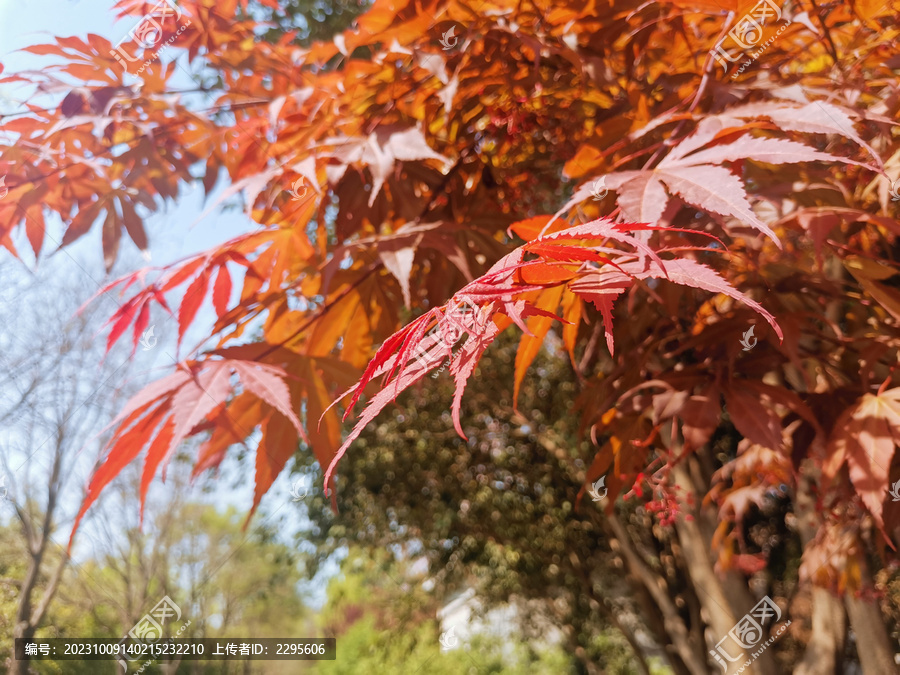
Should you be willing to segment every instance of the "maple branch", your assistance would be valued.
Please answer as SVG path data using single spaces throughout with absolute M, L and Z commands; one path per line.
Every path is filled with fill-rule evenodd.
M 267 349 L 261 352 L 255 359 L 259 362 L 266 356 L 279 349 L 298 336 L 314 322 L 319 319 L 332 309 L 335 305 L 375 272 L 384 267 L 384 263 L 380 262 L 372 265 L 354 281 L 346 286 L 340 291 L 329 301 L 325 303 L 311 315 L 290 335 L 280 342 L 271 346 Z
M 670 145 L 665 139 L 655 144 L 639 150 L 616 161 L 612 166 L 613 171 L 642 155 L 649 153 L 655 150 L 658 152 L 663 150 L 668 145 Z
M 692 644 L 693 640 L 670 594 L 665 578 L 653 572 L 640 557 L 634 548 L 630 536 L 614 513 L 608 515 L 604 521 L 598 522 L 598 517 L 591 511 L 592 519 L 603 529 L 609 529 L 619 544 L 624 561 L 652 598 L 654 603 L 662 614 L 665 628 L 672 640 L 671 648 L 675 651 L 693 675 L 700 675 L 708 672 L 705 661 L 699 658 L 697 646 Z M 603 522 L 608 523 L 608 527 L 603 526 Z
M 80 165 L 79 161 L 74 161 L 68 164 L 58 166 L 52 171 L 48 173 L 28 179 L 21 183 L 10 183 L 7 187 L 11 189 L 17 187 L 24 185 L 36 185 L 38 181 L 44 180 L 70 168 Z M 111 145 L 103 149 L 92 153 L 91 159 L 97 159 L 113 151 L 118 145 Z M 156 138 L 172 130 L 176 123 L 171 125 L 161 125 L 157 128 L 162 131 L 159 133 L 154 132 L 153 137 Z M 151 134 L 144 134 L 135 137 L 135 147 L 143 140 L 149 138 Z M 129 147 L 129 151 L 134 147 Z M 35 148 L 31 148 L 33 153 Z M 22 144 L 27 146 L 27 143 Z M 179 121 L 178 123 L 184 123 Z
M 61 581 L 69 559 L 69 553 L 64 550 L 50 580 L 45 588 L 40 602 L 30 619 L 31 626 L 39 626 L 43 620 L 51 603 L 55 596 Z
M 260 99 L 242 103 L 232 103 L 214 106 L 195 112 L 209 115 L 221 112 L 231 112 L 257 106 L 270 105 L 274 99 L 265 100 Z M 74 161 L 68 164 L 57 166 L 54 170 L 39 176 L 31 177 L 21 183 L 10 183 L 7 187 L 11 189 L 24 185 L 36 185 L 38 181 L 46 179 L 75 166 L 79 166 L 80 162 Z M 176 131 L 175 126 L 184 126 L 185 120 L 176 120 L 169 124 L 161 124 L 154 127 L 152 138 L 156 139 L 168 133 Z M 91 160 L 101 158 L 114 150 L 119 145 L 110 145 L 98 151 L 92 151 Z M 151 138 L 151 134 L 136 135 L 132 140 L 133 144 L 129 146 L 129 151 L 135 148 L 143 141 Z M 0 116 L 0 120 L 6 117 L 28 114 L 35 112 L 30 110 Z M 209 91 L 199 87 L 196 91 L 209 93 Z M 50 112 L 56 109 L 44 109 L 40 112 Z M 247 96 L 251 95 L 237 92 L 231 92 Z M 36 152 L 37 148 L 32 148 L 32 152 Z
M 701 83 L 689 109 L 687 113 L 693 113 L 709 81 L 709 75 L 713 68 L 713 62 L 714 58 L 711 50 L 707 55 L 706 61 L 704 65 Z M 726 18 L 723 28 L 719 35 L 717 36 L 715 44 L 718 45 L 720 41 L 724 40 L 726 33 L 730 27 L 731 22 L 734 16 L 734 11 L 731 11 Z
M 24 115 L 27 115 L 41 112 L 44 113 L 50 113 L 55 111 L 59 106 L 52 108 L 38 108 L 26 110 L 18 112 L 8 113 L 4 114 L 0 114 L 0 122 L 8 118 L 12 118 Z M 23 101 L 18 103 L 24 103 Z
M 580 360 L 576 367 L 576 371 L 581 379 L 584 379 L 586 371 L 590 364 L 595 354 L 600 335 L 603 327 L 602 321 L 598 318 L 595 322 L 594 328 Z
M 591 600 L 596 603 L 602 615 L 609 620 L 627 641 L 633 652 L 639 668 L 644 675 L 652 675 L 642 649 L 634 634 L 618 617 L 619 613 L 614 608 L 609 606 L 606 598 L 598 596 L 594 590 L 594 584 L 585 570 L 577 556 L 573 553 L 570 557 L 570 566 L 581 581 Z
M 834 61 L 835 66 L 840 70 L 841 70 L 837 53 L 836 46 L 832 38 L 828 27 L 824 20 L 822 19 L 820 7 L 817 5 L 816 0 L 809 0 L 815 10 L 815 15 L 823 30 L 826 42 L 826 48 Z
M 452 177 L 461 167 L 464 161 L 474 149 L 475 145 L 468 145 L 460 151 L 459 155 L 456 161 L 450 169 L 443 177 L 442 181 L 438 184 L 432 192 L 433 196 L 415 219 L 414 222 L 419 223 L 424 216 L 429 212 L 440 196 L 443 195 Z

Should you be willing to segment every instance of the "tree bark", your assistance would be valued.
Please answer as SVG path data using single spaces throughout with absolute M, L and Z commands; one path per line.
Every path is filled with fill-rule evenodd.
M 725 638 L 741 617 L 756 604 L 741 576 L 732 571 L 721 577 L 715 573 L 712 557 L 712 532 L 717 515 L 714 508 L 696 507 L 692 515 L 693 519 L 686 519 L 687 508 L 680 513 L 676 525 L 680 543 L 685 553 L 684 561 L 702 607 L 705 621 L 709 627 L 707 645 L 712 652 L 720 640 Z M 689 458 L 673 466 L 672 474 L 677 486 L 694 496 L 694 504 L 700 504 L 702 496 L 698 494 L 687 466 Z M 765 650 L 757 654 L 755 660 L 742 672 L 766 675 L 777 672 L 775 661 L 770 651 Z M 743 662 L 743 658 L 728 669 L 733 669 Z M 749 656 L 748 652 L 753 650 L 746 650 L 743 657 Z M 715 671 L 719 666 L 709 665 Z
M 864 675 L 893 675 L 897 673 L 897 668 L 882 615 L 876 600 L 855 596 L 851 591 L 845 595 L 844 601 L 849 619 L 856 638 L 857 651 Z M 861 560 L 863 587 L 871 587 L 871 579 L 864 560 Z
M 44 589 L 36 610 L 32 611 L 33 598 L 41 572 L 52 530 L 60 483 L 60 476 L 65 438 L 65 420 L 57 428 L 56 448 L 48 484 L 48 497 L 39 532 L 35 530 L 30 513 L 16 505 L 15 512 L 22 526 L 30 556 L 27 571 L 21 587 L 16 613 L 13 638 L 32 640 L 45 615 L 50 603 L 55 595 L 69 557 L 64 553 L 50 580 Z M 23 675 L 28 672 L 27 661 L 18 661 L 13 650 L 10 675 Z
M 813 587 L 811 594 L 811 632 L 803 658 L 794 669 L 794 675 L 830 675 L 838 671 L 846 633 L 846 623 L 843 605 L 837 597 L 827 589 Z M 804 549 L 813 539 L 822 522 L 817 512 L 809 478 L 802 476 L 798 482 L 794 499 L 798 532 Z
M 597 605 L 600 611 L 623 636 L 630 645 L 639 668 L 644 675 L 652 675 L 642 649 L 631 630 L 620 621 L 615 609 L 611 609 L 603 598 L 598 597 L 594 591 L 594 585 L 589 575 L 585 570 L 577 556 L 573 554 L 570 558 L 571 568 L 574 574 L 580 578 L 588 595 Z
M 672 599 L 665 588 L 665 581 L 655 574 L 647 567 L 634 550 L 628 533 L 614 514 L 609 514 L 606 519 L 620 545 L 626 561 L 632 571 L 648 591 L 662 614 L 665 628 L 673 642 L 671 646 L 693 675 L 706 675 L 708 671 L 705 659 L 700 658 L 697 648 L 691 644 L 689 633 Z
M 842 651 L 846 629 L 845 614 L 842 603 L 829 590 L 821 588 L 812 588 L 811 631 L 803 658 L 794 668 L 794 675 L 831 675 L 839 671 L 839 658 Z

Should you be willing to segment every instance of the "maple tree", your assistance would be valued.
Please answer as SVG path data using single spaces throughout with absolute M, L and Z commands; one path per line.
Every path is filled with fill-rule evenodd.
M 208 212 L 239 193 L 256 229 L 163 269 L 144 270 L 107 284 L 101 292 L 122 298 L 110 322 L 109 347 L 129 332 L 135 345 L 156 311 L 177 323 L 179 344 L 208 296 L 216 313 L 213 349 L 189 351 L 170 374 L 138 394 L 121 412 L 81 514 L 125 465 L 143 455 L 142 493 L 186 437 L 203 434 L 194 472 L 215 468 L 229 449 L 258 431 L 254 508 L 301 444 L 316 457 L 335 507 L 339 501 L 339 460 L 360 432 L 400 393 L 442 366 L 454 380 L 453 422 L 460 434 L 460 398 L 483 353 L 502 330 L 522 331 L 513 376 L 517 391 L 549 331 L 558 331 L 582 391 L 577 412 L 596 448 L 584 482 L 606 476 L 609 515 L 617 496 L 647 490 L 669 504 L 682 489 L 697 493 L 696 507 L 719 510 L 713 525 L 678 519 L 684 546 L 704 559 L 711 544 L 719 571 L 751 575 L 766 567 L 766 550 L 748 543 L 744 520 L 777 494 L 816 508 L 802 520 L 802 579 L 843 594 L 866 672 L 887 672 L 891 646 L 876 602 L 860 592 L 872 586 L 872 565 L 896 561 L 900 507 L 887 490 L 900 476 L 894 450 L 900 423 L 897 379 L 898 274 L 896 176 L 899 167 L 896 2 L 793 3 L 759 28 L 764 48 L 738 66 L 715 50 L 757 2 L 487 2 L 378 0 L 333 39 L 315 41 L 260 25 L 251 9 L 279 10 L 274 0 L 186 0 L 158 18 L 171 43 L 159 58 L 131 44 L 127 59 L 144 59 L 139 77 L 124 73 L 114 45 L 100 36 L 64 37 L 25 50 L 50 59 L 45 70 L 5 76 L 57 99 L 0 123 L 15 142 L 0 147 L 8 194 L 0 203 L 0 243 L 15 255 L 12 232 L 22 230 L 36 256 L 43 252 L 49 215 L 63 220 L 65 247 L 99 224 L 107 269 L 115 260 L 123 235 L 146 251 L 145 220 L 189 182 L 223 186 Z M 749 590 L 735 600 L 699 562 L 693 569 L 712 590 L 702 601 L 712 632 L 722 636 L 751 605 Z M 732 454 L 713 457 L 709 440 L 730 424 L 742 438 Z M 686 639 L 672 639 L 689 672 L 703 672 Z M 138 21 L 154 4 L 121 0 L 115 10 Z M 341 423 L 365 395 L 368 402 L 346 437 Z M 760 342 L 747 351 L 739 340 L 752 325 Z M 197 89 L 183 87 L 186 69 Z

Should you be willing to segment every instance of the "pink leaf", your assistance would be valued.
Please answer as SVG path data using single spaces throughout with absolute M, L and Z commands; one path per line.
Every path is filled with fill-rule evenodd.
M 852 140 L 867 150 L 877 162 L 879 168 L 883 169 L 883 163 L 877 152 L 855 132 L 853 121 L 844 108 L 822 101 L 815 101 L 799 107 L 785 104 L 763 103 L 753 103 L 730 110 L 732 116 L 744 118 L 767 117 L 780 128 L 784 130 L 812 133 L 829 133 L 841 135 Z
M 304 442 L 308 443 L 308 439 L 302 426 L 292 407 L 289 388 L 282 378 L 284 372 L 274 366 L 251 362 L 237 361 L 228 361 L 237 373 L 245 389 L 249 391 L 270 405 L 287 418 L 293 425 Z
M 740 180 L 724 168 L 712 166 L 691 166 L 657 170 L 660 179 L 686 202 L 700 209 L 725 216 L 732 216 L 748 224 L 767 235 L 780 246 L 780 240 L 770 228 L 756 217 L 751 208 Z
M 456 431 L 464 439 L 468 440 L 462 429 L 459 417 L 462 399 L 467 383 L 483 353 L 501 331 L 493 322 L 489 321 L 481 332 L 471 335 L 457 355 L 453 359 L 450 370 L 454 377 L 455 387 L 452 409 L 452 417 Z
M 173 423 L 172 436 L 167 447 L 162 450 L 160 462 L 165 467 L 181 440 L 188 436 L 192 429 L 217 407 L 225 402 L 230 391 L 230 372 L 224 361 L 210 363 L 196 379 L 185 383 L 172 398 L 172 413 Z
M 600 271 L 586 274 L 569 283 L 569 288 L 581 297 L 592 302 L 601 313 L 603 319 L 605 336 L 610 355 L 614 355 L 613 326 L 613 320 L 612 311 L 615 299 L 631 285 L 632 281 L 630 277 L 613 269 L 601 269 Z
M 778 164 L 817 161 L 840 162 L 860 164 L 852 160 L 817 151 L 804 144 L 789 140 L 743 136 L 736 142 L 725 145 L 719 145 L 676 160 L 667 159 L 660 163 L 659 168 L 675 166 L 694 166 L 704 164 L 718 164 L 729 161 L 737 161 L 746 159 L 773 164 Z
M 379 256 L 386 268 L 397 280 L 401 286 L 405 304 L 408 308 L 411 304 L 410 289 L 410 276 L 412 269 L 415 256 L 415 248 L 411 247 L 405 247 L 394 250 L 390 250 L 383 248 L 379 250 Z
M 656 176 L 650 172 L 641 172 L 641 174 L 632 180 L 624 183 L 620 186 L 617 202 L 626 220 L 631 220 L 643 223 L 657 223 L 661 217 L 669 200 L 664 188 Z

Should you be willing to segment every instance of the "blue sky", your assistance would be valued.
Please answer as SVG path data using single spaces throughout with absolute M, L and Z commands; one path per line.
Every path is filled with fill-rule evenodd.
M 91 32 L 110 37 L 115 19 L 109 9 L 113 3 L 108 0 L 31 0 L 26 3 L 16 0 L 0 0 L 0 54 L 8 68 L 17 70 L 16 57 L 10 52 L 36 42 L 42 32 L 49 35 L 76 35 Z
M 50 42 L 55 35 L 67 36 L 71 35 L 84 36 L 89 33 L 96 33 L 116 43 L 138 20 L 115 21 L 111 8 L 115 0 L 34 0 L 27 3 L 0 0 L 0 59 L 5 67 L 4 75 L 23 70 L 39 69 L 48 61 L 44 58 L 19 51 L 22 47 L 43 42 Z M 176 208 L 148 220 L 151 243 L 152 265 L 166 264 L 186 255 L 207 249 L 211 245 L 245 231 L 253 225 L 240 213 L 234 212 L 214 214 L 193 228 L 189 227 L 202 212 L 202 195 L 197 191 L 178 201 Z M 85 243 L 92 250 L 99 251 L 99 228 L 73 248 L 80 252 Z M 22 97 L 22 90 L 6 85 L 0 92 L 8 98 Z M 123 249 L 135 250 L 127 239 L 123 239 Z M 9 110 L 11 104 L 7 101 L 3 109 Z
M 115 44 L 135 23 L 136 19 L 117 22 L 111 9 L 115 0 L 31 0 L 27 3 L 0 0 L 0 58 L 6 75 L 24 70 L 38 70 L 46 62 L 44 58 L 17 51 L 26 46 L 51 41 L 53 36 L 85 35 L 93 32 L 109 39 Z M 199 252 L 255 226 L 238 210 L 214 213 L 192 227 L 204 207 L 202 189 L 198 187 L 186 193 L 177 202 L 147 220 L 152 265 L 164 265 L 187 255 Z M 105 281 L 101 252 L 99 227 L 95 227 L 89 234 L 58 255 L 71 256 L 83 268 L 85 285 L 94 286 Z M 163 311 L 151 318 L 160 347 L 139 355 L 141 370 L 152 370 L 157 376 L 173 362 L 172 358 L 176 325 Z M 253 480 L 246 475 L 240 481 L 235 467 L 226 462 L 211 501 L 221 506 L 234 505 L 246 512 L 252 503 Z M 276 512 L 296 523 L 297 509 L 291 502 L 289 477 L 283 474 L 263 499 L 260 517 Z M 183 343 L 188 347 L 198 344 L 209 332 L 215 318 L 208 300 Z M 111 276 L 120 276 L 146 263 L 129 240 L 124 236 L 119 261 Z M 15 100 L 24 97 L 25 91 L 7 85 L 0 89 L 0 111 L 11 112 L 16 109 Z M 44 251 L 53 251 L 62 231 L 61 222 L 52 226 Z M 40 265 L 54 265 L 54 259 L 43 254 Z M 154 489 L 164 498 L 165 487 L 157 483 Z M 28 244 L 20 238 L 20 249 L 27 254 Z M 30 267 L 36 263 L 25 254 L 22 259 Z M 198 487 L 193 496 L 200 500 L 205 499 Z

